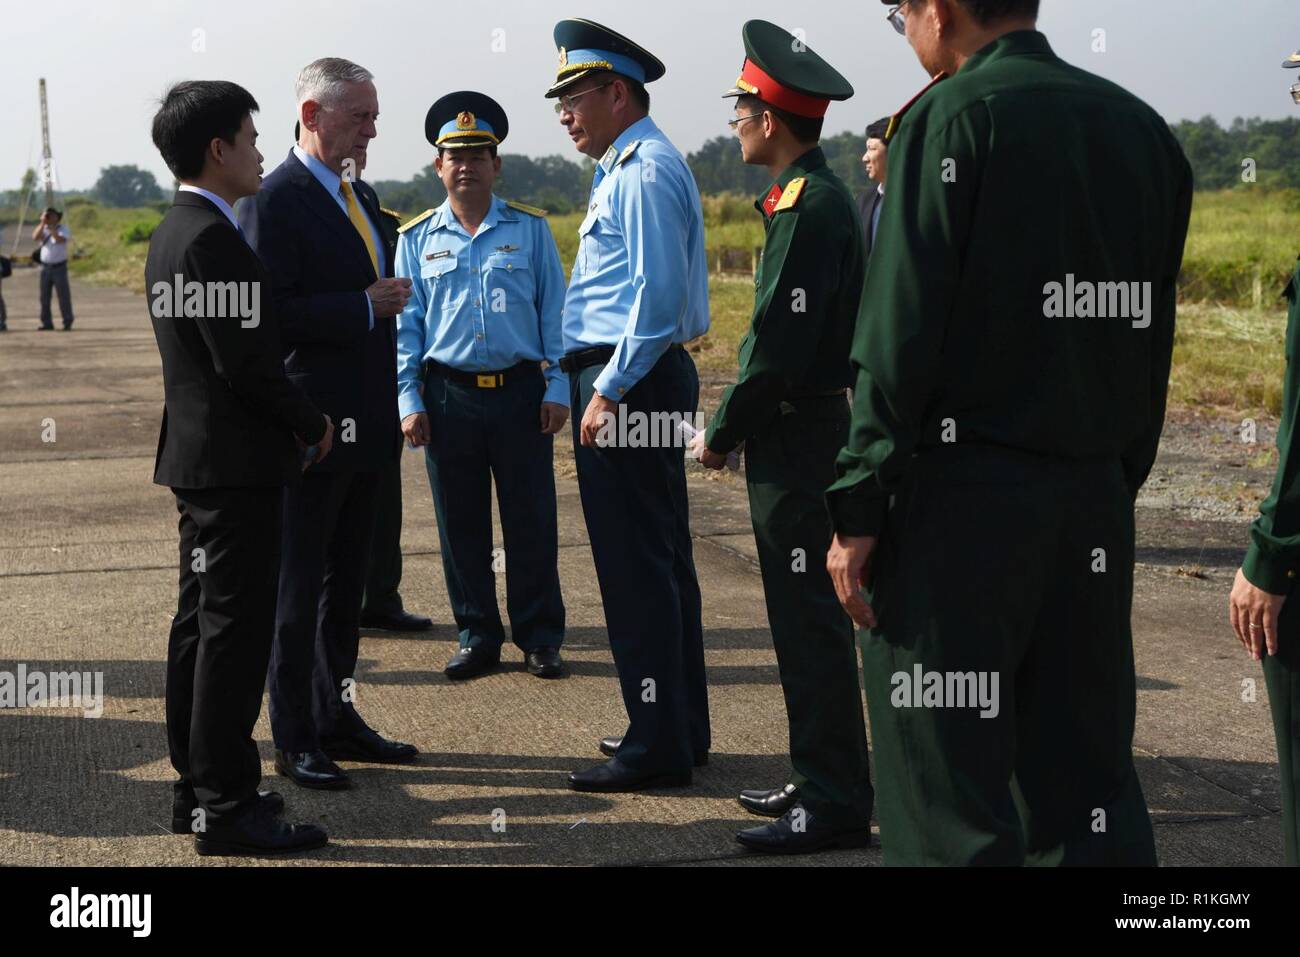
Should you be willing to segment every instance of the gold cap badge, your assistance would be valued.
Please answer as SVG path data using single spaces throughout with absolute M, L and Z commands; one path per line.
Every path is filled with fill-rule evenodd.
M 567 51 L 565 47 L 561 46 L 558 51 L 558 56 L 559 66 L 563 67 L 567 65 Z
M 457 118 L 457 130 L 472 130 L 476 129 L 476 119 L 473 113 L 469 111 L 462 111 Z

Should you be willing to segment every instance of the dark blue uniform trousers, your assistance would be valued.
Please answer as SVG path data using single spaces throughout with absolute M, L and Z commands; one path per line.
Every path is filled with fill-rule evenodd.
M 320 750 L 322 742 L 349 737 L 365 727 L 354 707 L 355 687 L 343 683 L 353 677 L 358 654 L 360 608 L 373 525 L 378 472 L 307 472 L 300 485 L 284 490 L 283 530 L 275 632 L 268 678 L 273 741 L 278 749 L 297 752 Z
M 596 365 L 570 374 L 574 447 L 583 509 L 601 593 L 607 629 L 629 723 L 617 756 L 624 765 L 648 772 L 690 770 L 694 753 L 705 753 L 711 744 L 704 660 L 700 593 L 693 559 L 683 447 L 581 446 L 579 425 L 603 365 Z M 698 405 L 698 376 L 693 362 L 684 349 L 674 347 L 622 398 L 628 414 L 674 413 L 691 417 Z
M 431 366 L 426 374 L 423 395 L 432 435 L 425 459 L 437 519 L 445 581 L 461 647 L 500 648 L 506 638 L 497 602 L 493 547 L 492 485 L 495 480 L 503 538 L 507 609 L 513 642 L 524 651 L 561 647 L 566 621 L 558 573 L 557 517 L 553 465 L 553 436 L 542 433 L 540 418 L 545 382 L 539 366 L 529 373 L 507 373 L 505 384 L 497 388 L 479 388 L 450 381 Z

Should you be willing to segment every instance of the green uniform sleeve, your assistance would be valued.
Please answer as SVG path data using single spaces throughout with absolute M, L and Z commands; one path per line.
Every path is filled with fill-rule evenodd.
M 1250 529 L 1250 543 L 1242 570 L 1246 578 L 1255 586 L 1270 594 L 1284 595 L 1290 592 L 1300 561 L 1300 450 L 1295 447 L 1295 427 L 1300 404 L 1300 383 L 1293 349 L 1300 322 L 1300 263 L 1285 293 L 1290 300 L 1287 334 L 1287 369 L 1284 382 L 1282 415 L 1277 436 L 1279 462 L 1270 493 L 1260 507 L 1260 514 Z
M 889 502 L 918 443 L 939 372 L 946 329 L 954 307 L 975 205 L 978 199 L 982 157 L 990 136 L 990 122 L 985 105 L 976 104 L 933 131 L 923 123 L 905 124 L 891 144 L 888 186 L 864 286 L 851 354 L 855 375 L 852 422 L 848 443 L 836 460 L 837 480 L 828 488 L 827 501 L 836 532 L 850 537 L 879 534 Z
M 728 454 L 777 412 L 779 404 L 806 377 L 822 336 L 821 327 L 830 312 L 827 298 L 838 288 L 846 238 L 820 211 L 815 197 L 805 195 L 798 206 L 774 214 L 766 237 L 751 327 L 740 346 L 738 382 L 727 388 L 706 433 L 706 446 L 717 454 Z
M 1186 159 L 1181 160 L 1182 181 L 1178 193 L 1172 233 L 1174 239 L 1160 279 L 1160 288 L 1155 291 L 1151 340 L 1148 417 L 1145 429 L 1121 457 L 1127 487 L 1134 500 L 1149 474 L 1157 453 L 1165 415 L 1174 341 L 1177 300 L 1177 280 L 1181 267 L 1192 202 L 1193 173 Z

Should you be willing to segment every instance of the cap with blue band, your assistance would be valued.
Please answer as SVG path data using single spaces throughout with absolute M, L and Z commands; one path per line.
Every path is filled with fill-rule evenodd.
M 593 73 L 604 72 L 615 74 L 644 85 L 660 78 L 667 72 L 661 61 L 636 43 L 612 30 L 592 21 L 574 18 L 560 21 L 554 29 L 554 41 L 560 54 L 555 83 L 544 94 L 550 98 L 560 96 L 562 91 L 581 78 Z
M 499 145 L 507 136 L 508 122 L 504 111 L 496 101 L 484 94 L 473 91 L 459 91 L 442 97 L 431 107 L 426 116 L 425 131 L 427 140 L 440 149 L 466 148 Z

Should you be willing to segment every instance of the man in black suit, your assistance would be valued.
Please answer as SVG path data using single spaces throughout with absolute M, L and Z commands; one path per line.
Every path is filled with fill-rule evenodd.
M 166 95 L 152 125 L 153 141 L 181 185 L 171 208 L 152 235 L 145 272 L 153 326 L 163 365 L 165 401 L 153 481 L 172 487 L 180 517 L 180 593 L 168 645 L 166 712 L 170 757 L 181 779 L 174 785 L 173 832 L 194 834 L 199 854 L 232 854 L 300 850 L 326 844 L 325 832 L 312 825 L 288 825 L 275 819 L 284 799 L 272 792 L 258 792 L 262 765 L 251 734 L 260 710 L 275 618 L 283 487 L 296 481 L 303 466 L 323 460 L 333 444 L 333 425 L 286 376 L 281 362 L 279 329 L 269 296 L 270 279 L 238 230 L 231 204 L 259 190 L 261 163 L 251 113 L 259 108 L 249 93 L 233 83 L 198 81 L 177 84 Z
M 862 158 L 867 175 L 876 185 L 858 198 L 858 210 L 863 226 L 866 256 L 869 260 L 874 244 L 876 230 L 884 197 L 885 183 L 887 172 L 887 145 L 886 136 L 890 118 L 884 118 L 871 123 L 866 129 L 866 150 Z
M 371 73 L 347 60 L 328 58 L 309 63 L 297 77 L 301 140 L 239 213 L 240 224 L 272 276 L 274 305 L 281 320 L 286 372 L 337 424 L 339 436 L 330 460 L 307 471 L 300 486 L 286 490 L 276 629 L 269 674 L 270 713 L 278 770 L 303 787 L 337 789 L 351 783 L 335 760 L 398 763 L 415 759 L 414 746 L 384 739 L 359 717 L 354 673 L 358 651 L 358 625 L 380 474 L 400 453 L 401 437 L 397 418 L 395 320 L 410 295 L 410 280 L 391 278 L 394 250 L 384 242 L 375 192 L 358 178 L 379 109 Z

